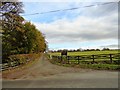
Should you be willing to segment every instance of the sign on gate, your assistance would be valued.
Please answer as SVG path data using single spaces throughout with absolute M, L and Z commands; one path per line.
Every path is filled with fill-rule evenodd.
M 66 55 L 67 57 L 67 50 L 63 50 L 62 52 L 61 50 L 61 56 Z

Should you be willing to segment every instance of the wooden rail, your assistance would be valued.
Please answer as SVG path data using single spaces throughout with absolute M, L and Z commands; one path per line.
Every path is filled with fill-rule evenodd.
M 84 62 L 89 62 L 93 63 L 98 62 L 106 62 L 107 64 L 107 62 L 111 64 L 113 63 L 120 64 L 120 53 L 115 53 L 117 54 L 104 54 L 92 55 L 88 55 L 74 56 L 57 56 L 53 55 L 52 58 L 54 60 L 55 60 L 60 63 L 68 63 L 68 65 L 71 61 L 76 62 L 77 62 L 78 65 L 82 60 L 82 62 L 86 61 Z
M 30 62 L 30 61 L 34 61 L 35 59 L 40 57 L 40 54 L 19 54 L 19 55 L 11 55 L 11 58 L 8 61 L 7 63 L 2 63 L 2 64 L 0 64 L 0 71 L 9 70 L 17 67 L 21 65 L 27 64 L 28 62 Z M 18 56 L 17 58 L 16 56 Z M 20 56 L 20 57 L 19 57 Z
M 26 64 L 24 63 L 19 63 L 15 61 L 8 63 L 3 63 L 0 67 L 2 71 L 7 70 L 9 70 L 17 67 L 21 65 Z M 25 62 L 27 63 L 28 62 L 30 61 Z

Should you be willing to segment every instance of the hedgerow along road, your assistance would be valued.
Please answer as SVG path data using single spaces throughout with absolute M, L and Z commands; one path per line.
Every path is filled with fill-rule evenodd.
M 52 64 L 47 59 L 43 54 L 38 61 L 37 59 L 37 62 L 33 64 L 28 68 L 18 70 L 13 73 L 9 73 L 6 77 L 3 78 L 2 84 L 2 88 L 118 88 L 118 72 L 116 71 L 111 71 L 99 70 L 85 69 L 70 67 L 65 67 Z

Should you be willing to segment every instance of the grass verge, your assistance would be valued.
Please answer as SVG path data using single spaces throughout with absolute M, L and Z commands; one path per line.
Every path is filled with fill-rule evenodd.
M 67 64 L 69 63 L 62 64 L 64 63 L 55 62 L 55 60 L 50 60 L 51 63 L 62 66 L 69 67 L 73 67 L 80 68 L 89 69 L 102 70 L 111 70 L 120 71 L 120 65 L 114 64 L 100 64 L 102 63 L 98 64 L 92 64 L 88 63 L 90 64 L 84 63 L 77 64 L 73 63 Z

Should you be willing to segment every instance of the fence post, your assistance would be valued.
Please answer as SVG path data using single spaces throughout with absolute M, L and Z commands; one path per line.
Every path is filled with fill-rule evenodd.
M 69 56 L 67 56 L 68 63 L 69 65 Z
M 78 56 L 78 65 L 80 63 L 79 60 L 80 60 L 80 56 Z
M 112 63 L 112 54 L 108 54 L 110 55 L 110 63 Z
M 62 57 L 61 55 L 60 62 L 62 61 Z
M 93 64 L 95 59 L 94 56 L 96 55 L 92 55 L 93 62 Z

